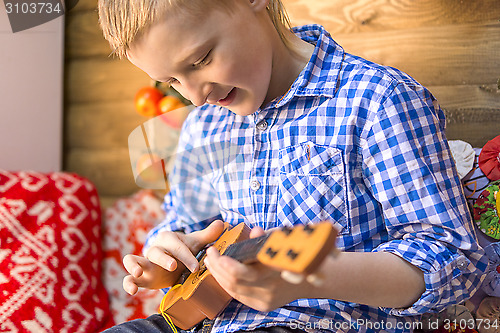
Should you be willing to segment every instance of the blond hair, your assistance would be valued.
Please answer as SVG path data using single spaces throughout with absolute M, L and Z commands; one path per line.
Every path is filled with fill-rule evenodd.
M 109 43 L 112 49 L 112 53 L 120 58 L 125 57 L 128 50 L 135 39 L 143 33 L 153 24 L 169 11 L 174 11 L 182 9 L 187 9 L 193 12 L 207 10 L 215 5 L 227 9 L 231 2 L 238 0 L 98 0 L 99 23 L 105 38 Z M 290 44 L 286 37 L 286 31 L 290 29 L 290 23 L 286 12 L 281 0 L 269 0 L 267 10 L 272 22 L 285 45 L 289 48 Z

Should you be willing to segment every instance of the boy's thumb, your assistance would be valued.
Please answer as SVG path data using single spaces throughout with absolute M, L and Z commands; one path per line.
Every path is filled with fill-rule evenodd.
M 224 230 L 224 223 L 220 220 L 215 220 L 206 228 L 197 232 L 196 238 L 199 243 L 205 245 L 213 242 L 217 240 Z

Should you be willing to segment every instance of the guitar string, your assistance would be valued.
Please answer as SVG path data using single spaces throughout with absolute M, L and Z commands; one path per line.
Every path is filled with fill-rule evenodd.
M 269 236 L 269 234 L 267 234 L 256 238 L 249 239 L 236 243 L 229 245 L 224 252 L 224 255 L 227 255 L 243 263 L 247 259 L 253 259 L 259 251 Z M 161 314 L 168 324 L 174 333 L 178 333 L 176 328 L 171 317 L 167 313 L 166 305 L 167 293 L 162 299 L 160 305 L 159 310 Z M 178 283 L 171 288 L 169 292 L 174 290 L 182 286 L 182 284 Z M 199 261 L 205 252 L 202 251 L 196 256 Z
M 233 258 L 240 261 L 244 261 L 244 259 L 250 257 L 250 258 L 255 257 L 255 255 L 262 246 L 263 242 L 268 238 L 268 234 L 260 237 L 246 240 L 241 242 L 232 244 L 226 248 L 225 255 L 228 255 Z M 178 332 L 171 318 L 167 313 L 166 304 L 167 294 L 162 299 L 159 309 L 160 313 L 167 322 L 170 327 L 174 333 Z M 179 288 L 183 284 L 177 284 L 172 287 L 170 291 Z M 240 255 L 244 252 L 244 256 L 238 258 L 238 252 Z M 200 253 L 199 253 L 196 259 L 200 259 L 199 257 Z
M 255 259 L 257 254 L 258 253 L 269 236 L 268 234 L 255 238 L 245 240 L 240 242 L 234 243 L 227 247 L 223 254 L 241 262 L 245 262 L 248 259 Z

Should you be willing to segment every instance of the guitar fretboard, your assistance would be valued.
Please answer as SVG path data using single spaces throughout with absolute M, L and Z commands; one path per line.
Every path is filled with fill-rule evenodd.
M 256 259 L 257 254 L 265 243 L 268 238 L 269 238 L 270 234 L 267 234 L 262 236 L 245 240 L 240 242 L 229 245 L 226 249 L 223 254 L 243 263 L 247 263 L 252 261 Z

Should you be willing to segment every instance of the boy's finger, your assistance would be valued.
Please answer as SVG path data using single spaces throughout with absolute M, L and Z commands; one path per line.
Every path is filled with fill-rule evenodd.
M 147 259 L 153 263 L 169 271 L 174 271 L 177 267 L 177 263 L 176 259 L 183 263 L 189 270 L 193 272 L 197 270 L 199 266 L 197 260 L 194 256 L 189 248 L 185 244 L 178 240 L 175 244 L 175 246 L 171 246 L 167 249 L 161 247 L 155 246 L 149 248 L 146 254 Z
M 264 235 L 265 233 L 264 229 L 260 227 L 255 227 L 251 229 L 250 234 L 250 238 L 255 238 Z
M 134 283 L 133 276 L 129 275 L 127 275 L 123 280 L 123 288 L 128 294 L 133 295 L 137 293 L 138 291 L 138 286 Z
M 218 251 L 214 247 L 210 247 L 207 251 L 207 258 L 205 258 L 205 264 L 208 258 L 209 263 L 207 266 L 211 273 L 218 276 L 218 280 L 231 280 L 237 282 L 240 286 L 253 287 L 262 285 L 262 281 L 271 278 L 280 278 L 280 272 L 272 269 L 258 262 L 250 264 L 244 264 L 224 255 L 220 255 Z
M 191 244 L 198 247 L 200 246 L 202 247 L 217 240 L 224 230 L 224 223 L 220 220 L 215 220 L 206 228 L 202 230 L 198 231 L 192 233 L 189 238 L 193 239 L 198 244 Z
M 140 265 L 141 260 L 145 260 L 145 258 L 134 255 L 126 255 L 123 259 L 123 264 L 128 273 L 137 278 L 141 276 L 143 272 L 143 270 L 141 264 Z
M 219 261 L 221 256 L 217 250 L 213 247 L 209 247 L 206 252 L 206 256 L 204 262 L 207 268 L 216 279 L 219 283 L 226 279 L 230 277 L 231 273 L 225 270 L 221 266 Z M 223 273 L 225 274 L 221 274 L 221 270 Z
M 204 259 L 206 260 L 209 256 L 207 267 L 220 286 L 233 297 L 241 301 L 241 296 L 252 294 L 252 290 L 256 287 L 255 281 L 248 281 L 247 279 L 256 272 L 245 272 L 247 266 L 235 261 L 227 256 L 222 256 L 218 254 L 218 251 L 212 248 L 214 251 Z M 258 281 L 258 276 L 256 280 Z
M 253 268 L 256 265 L 246 265 L 239 262 L 229 257 L 220 255 L 218 251 L 212 246 L 207 251 L 207 256 L 205 259 L 205 264 L 208 258 L 209 263 L 208 263 L 207 267 L 212 271 L 218 272 L 221 276 L 231 276 L 235 281 L 244 282 L 254 281 L 259 279 L 259 272 Z

